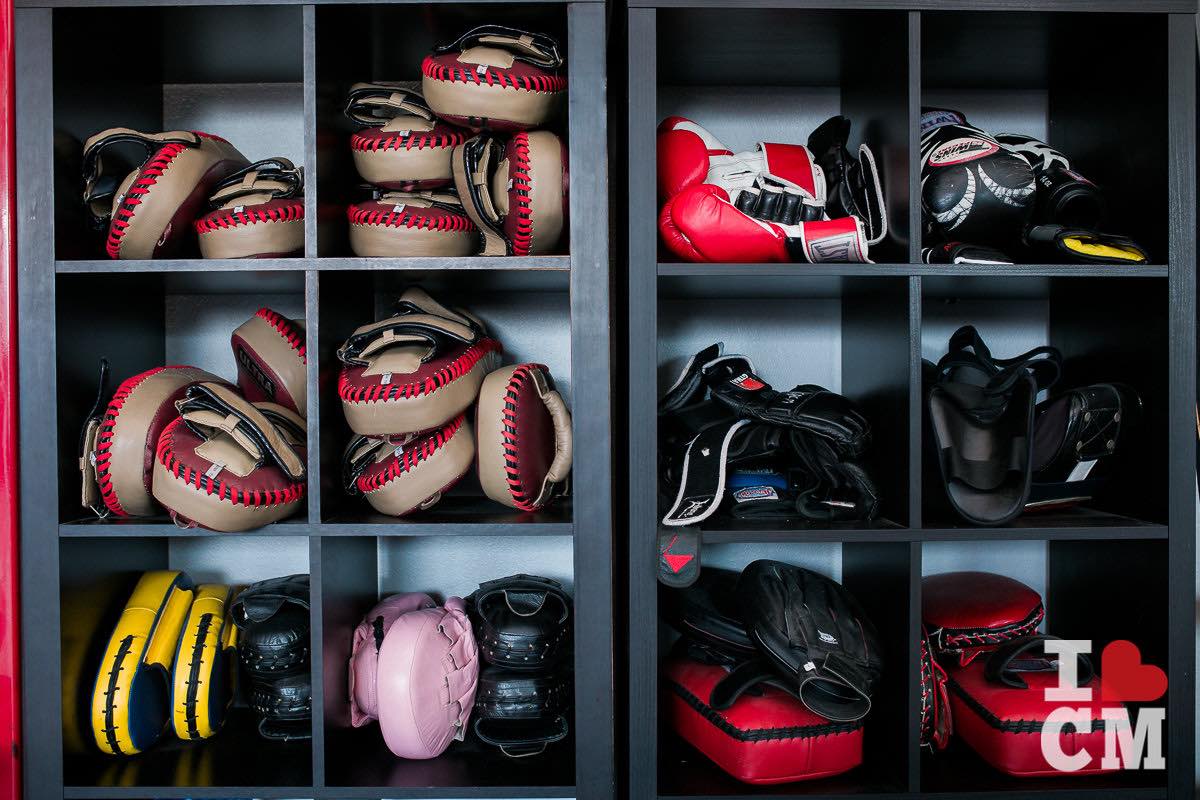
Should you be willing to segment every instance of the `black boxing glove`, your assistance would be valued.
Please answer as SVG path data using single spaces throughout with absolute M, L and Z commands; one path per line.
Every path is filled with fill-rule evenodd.
M 830 218 L 853 216 L 861 221 L 868 244 L 874 246 L 883 240 L 887 232 L 886 210 L 882 185 L 873 154 L 867 144 L 860 144 L 856 157 L 850 153 L 847 146 L 852 121 L 843 116 L 835 116 L 826 121 L 810 134 L 807 145 L 826 176 L 826 215 Z
M 730 408 L 740 418 L 755 419 L 774 425 L 811 432 L 828 439 L 842 456 L 853 457 L 862 453 L 870 442 L 870 425 L 847 398 L 815 385 L 800 385 L 787 392 L 777 391 L 755 374 L 749 360 L 741 356 L 727 356 L 704 365 L 704 379 L 714 399 Z
M 1097 185 L 1072 169 L 1066 156 L 1044 142 L 1022 134 L 1004 133 L 994 137 L 1005 147 L 1021 156 L 1032 167 L 1037 183 L 1037 198 L 1032 220 L 1035 224 L 1050 223 L 1087 228 L 1095 228 L 1103 223 L 1105 210 L 1102 196 Z
M 963 240 L 1003 249 L 1021 241 L 1021 235 L 1032 213 L 1036 199 L 1036 183 L 1032 169 L 1023 157 L 1008 150 L 987 133 L 968 124 L 960 112 L 941 109 L 926 109 L 921 118 L 921 174 L 923 215 L 926 232 L 939 241 Z

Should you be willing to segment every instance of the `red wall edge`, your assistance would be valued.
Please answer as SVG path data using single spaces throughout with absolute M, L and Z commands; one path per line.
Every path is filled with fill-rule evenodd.
M 0 0 L 0 800 L 16 800 L 21 796 L 19 602 L 18 442 L 17 415 L 18 408 L 16 330 L 15 173 L 14 85 L 14 16 L 12 0 Z

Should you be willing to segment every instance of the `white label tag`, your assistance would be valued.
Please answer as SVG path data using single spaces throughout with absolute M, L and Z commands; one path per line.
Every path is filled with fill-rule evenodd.
M 239 205 L 234 207 L 233 212 L 236 213 L 240 213 L 244 212 L 244 205 Z
M 392 372 L 385 372 L 381 377 L 381 385 L 389 385 L 392 380 Z
M 803 665 L 805 671 L 808 672 L 815 671 L 816 667 L 815 662 L 809 661 Z
M 478 64 L 475 71 L 480 75 L 486 74 L 487 70 L 487 65 L 483 64 Z
M 214 462 L 205 473 L 205 476 L 210 479 L 215 478 L 222 470 L 225 466 L 225 464 L 220 462 Z
M 399 214 L 403 213 L 405 206 L 404 204 L 395 204 L 392 209 L 392 213 Z
M 91 452 L 89 452 L 88 457 L 89 462 L 92 467 L 95 467 L 97 459 L 95 450 Z
M 1079 462 L 1072 470 L 1066 480 L 1069 483 L 1084 480 L 1098 461 L 1094 459 L 1092 460 Z

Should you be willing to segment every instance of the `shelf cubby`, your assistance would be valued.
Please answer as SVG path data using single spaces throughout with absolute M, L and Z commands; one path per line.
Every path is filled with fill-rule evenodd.
M 235 329 L 265 306 L 293 319 L 305 319 L 304 272 L 241 272 L 217 279 L 199 272 L 68 274 L 59 281 L 56 312 L 57 368 L 57 392 L 59 488 L 59 520 L 65 524 L 94 517 L 80 506 L 79 437 L 85 420 L 96 401 L 100 361 L 105 358 L 109 364 L 108 396 L 126 379 L 163 364 L 195 366 L 236 384 L 237 366 L 229 340 Z M 168 523 L 166 516 L 147 520 L 130 520 L 131 524 Z M 292 524 L 305 521 L 303 513 L 290 518 Z
M 656 122 L 674 114 L 696 121 L 735 153 L 755 149 L 759 142 L 806 142 L 808 132 L 838 113 L 852 119 L 851 148 L 865 141 L 872 149 L 888 196 L 889 236 L 869 252 L 872 260 L 883 263 L 906 260 L 909 235 L 906 83 L 909 70 L 903 32 L 907 27 L 907 15 L 901 11 L 817 10 L 790 8 L 745 8 L 732 17 L 721 8 L 678 8 L 659 11 L 655 51 L 645 55 L 657 61 Z
M 1010 12 L 979 14 L 970 9 L 921 13 L 921 106 L 954 109 L 964 113 L 969 123 L 992 134 L 1019 133 L 1045 141 L 1068 157 L 1073 168 L 1102 187 L 1107 208 L 1106 231 L 1130 236 L 1148 250 L 1152 263 L 1164 263 L 1168 250 L 1168 79 L 1167 16 L 1153 13 L 1122 13 Z M 1094 58 L 1088 42 L 1119 35 L 1133 60 L 1127 67 L 1112 59 Z
M 467 597 L 482 582 L 522 571 L 557 580 L 575 595 L 572 545 L 570 539 L 501 535 L 483 538 L 406 537 L 400 538 L 359 535 L 322 541 L 322 559 L 326 566 L 321 610 L 324 662 L 326 784 L 332 787 L 374 787 L 383 795 L 418 787 L 436 787 L 452 798 L 459 787 L 489 787 L 500 796 L 569 796 L 575 794 L 573 740 L 554 745 L 541 756 L 512 760 L 480 742 L 469 730 L 464 741 L 452 743 L 445 753 L 428 761 L 396 758 L 386 747 L 377 722 L 356 729 L 351 727 L 346 699 L 348 662 L 353 631 L 367 611 L 381 598 L 401 592 L 426 592 L 442 603 L 449 596 Z M 489 554 L 483 563 L 474 557 L 481 551 Z
M 212 739 L 185 743 L 167 732 L 155 746 L 135 757 L 102 756 L 91 742 L 90 703 L 98 666 L 110 635 L 142 571 L 160 569 L 183 570 L 196 582 L 242 585 L 274 576 L 309 572 L 309 545 L 305 539 L 256 535 L 218 538 L 174 539 L 153 536 L 123 539 L 117 547 L 107 538 L 75 538 L 64 541 L 60 550 L 62 621 L 61 631 L 63 768 L 66 787 L 107 788 L 186 786 L 213 789 L 251 785 L 298 787 L 313 783 L 310 741 L 271 742 L 259 737 L 255 715 L 240 701 L 236 702 L 224 727 Z
M 1135 408 L 1124 416 L 1119 467 L 1099 495 L 1083 503 L 1084 510 L 1028 511 L 1015 524 L 1022 527 L 1091 526 L 1122 524 L 1121 517 L 1159 525 L 1167 520 L 1166 472 L 1168 436 L 1166 408 L 1169 401 L 1167 283 L 1159 277 L 1126 277 L 1102 280 L 1073 277 L 994 277 L 978 278 L 935 277 L 922 280 L 921 357 L 933 364 L 945 353 L 949 337 L 963 324 L 974 325 L 996 358 L 1007 358 L 1046 344 L 1059 348 L 1063 357 L 1062 375 L 1049 392 L 1049 397 L 1094 383 L 1120 383 L 1132 387 L 1141 399 L 1140 414 Z M 924 463 L 925 491 L 924 525 L 932 527 L 959 527 L 963 525 L 948 507 L 932 444 L 932 431 L 926 424 L 922 431 L 926 447 Z
M 105 259 L 104 233 L 91 229 L 84 212 L 80 175 L 82 144 L 92 135 L 107 128 L 126 127 L 149 133 L 174 130 L 194 130 L 217 135 L 231 142 L 250 162 L 281 155 L 302 166 L 305 162 L 302 6 L 276 5 L 109 7 L 77 7 L 56 11 L 53 23 L 55 80 L 52 95 L 55 155 L 56 254 L 59 259 Z M 97 71 L 90 54 L 97 40 L 123 54 L 112 69 Z M 131 163 L 138 163 L 145 155 L 136 145 L 127 151 Z M 180 252 L 180 257 L 199 256 L 195 245 Z
M 410 82 L 420 85 L 422 60 L 434 47 L 452 43 L 463 33 L 479 25 L 495 23 L 495 10 L 483 2 L 388 4 L 382 3 L 321 5 L 316 8 L 316 131 L 317 165 L 322 179 L 317 197 L 318 253 L 321 257 L 351 256 L 348 238 L 347 205 L 368 198 L 370 189 L 356 172 L 351 155 L 350 136 L 359 127 L 343 114 L 347 95 L 352 84 L 371 81 Z M 560 43 L 560 53 L 567 59 L 567 12 L 563 3 L 507 3 L 504 24 L 521 29 L 549 33 Z M 565 112 L 544 127 L 564 138 L 569 131 Z M 566 254 L 568 237 L 564 235 L 559 251 Z
M 347 496 L 342 475 L 342 452 L 353 435 L 346 424 L 337 388 L 341 364 L 335 352 L 355 328 L 390 316 L 395 302 L 406 288 L 419 285 L 437 297 L 453 297 L 453 302 L 477 315 L 503 347 L 503 364 L 534 362 L 547 365 L 568 408 L 572 407 L 569 276 L 567 272 L 527 274 L 522 271 L 469 272 L 408 270 L 388 272 L 339 272 L 322 275 L 320 285 L 321 325 L 319 338 L 321 409 L 321 506 L 324 521 L 367 525 L 399 522 L 374 513 L 364 498 Z M 570 504 L 554 505 L 537 513 L 520 513 L 485 498 L 473 469 L 430 512 L 404 519 L 401 524 L 436 524 L 440 522 L 505 521 L 517 523 L 570 522 Z M 473 425 L 473 412 L 467 411 Z

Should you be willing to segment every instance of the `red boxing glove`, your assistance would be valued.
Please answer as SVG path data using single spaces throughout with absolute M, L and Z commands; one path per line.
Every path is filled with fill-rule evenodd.
M 668 249 L 683 260 L 692 262 L 743 263 L 809 262 L 851 262 L 868 263 L 866 239 L 860 222 L 853 217 L 786 225 L 753 218 L 739 211 L 730 201 L 728 193 L 721 187 L 709 184 L 699 184 L 683 190 L 666 201 L 660 213 L 659 226 L 661 238 Z
M 700 125 L 686 118 L 673 116 L 663 120 L 658 129 L 657 146 L 657 172 L 659 197 L 662 202 L 688 188 L 703 183 L 722 187 L 735 205 L 741 208 L 739 197 L 744 189 L 760 190 L 766 186 L 787 196 L 787 200 L 796 210 L 795 215 L 798 220 L 822 219 L 826 197 L 825 175 L 806 146 L 799 144 L 759 143 L 755 150 L 735 153 Z

